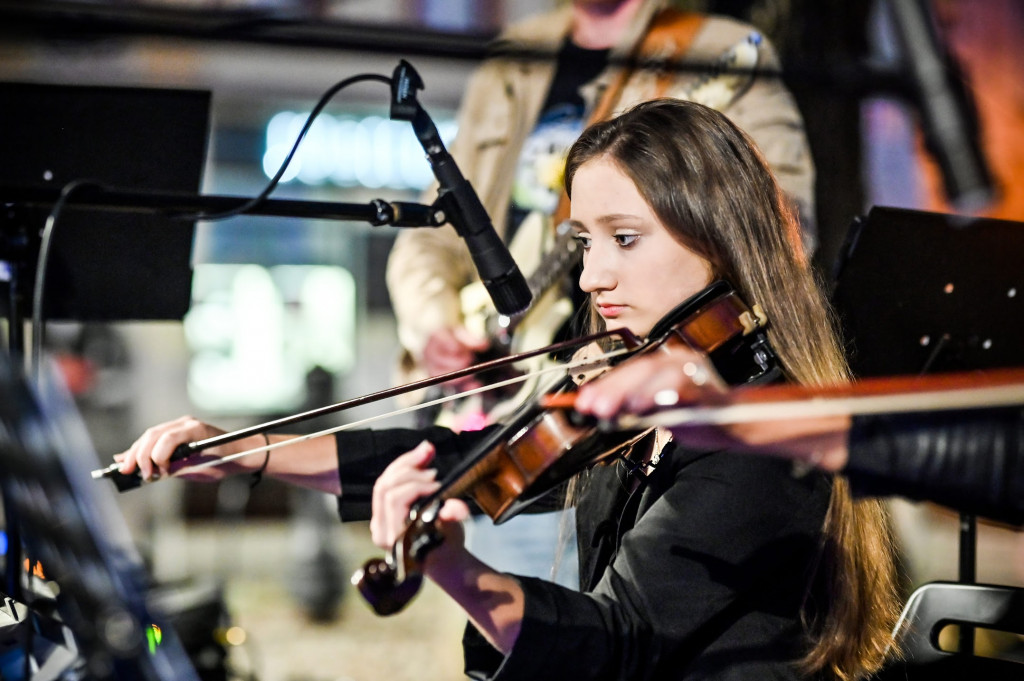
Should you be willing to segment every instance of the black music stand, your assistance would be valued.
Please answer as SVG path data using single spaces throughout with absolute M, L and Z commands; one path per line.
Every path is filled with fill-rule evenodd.
M 199 192 L 209 132 L 210 92 L 197 90 L 0 83 L 0 185 L 59 188 L 74 180 L 91 179 L 105 185 L 140 190 Z M 191 257 L 194 223 L 154 214 L 125 214 L 71 206 L 62 213 L 55 230 L 45 292 L 45 319 L 91 321 L 181 319 L 188 308 L 191 294 Z M 13 206 L 0 222 L 4 237 L 2 261 L 20 260 L 30 293 L 17 304 L 7 301 L 9 318 L 27 315 L 38 244 L 33 244 L 50 208 Z
M 6 355 L 0 357 L 0 489 L 19 515 L 31 557 L 42 565 L 46 579 L 60 586 L 52 600 L 34 597 L 27 603 L 28 616 L 21 627 L 29 653 L 42 666 L 57 657 L 60 664 L 75 664 L 58 678 L 125 679 L 152 681 L 199 680 L 172 626 L 153 608 L 148 595 L 148 578 L 109 486 L 96 485 L 87 471 L 98 460 L 71 399 L 50 373 L 45 375 L 43 395 L 38 398 Z
M 854 373 L 861 377 L 1004 368 L 1024 365 L 1024 272 L 1020 263 L 1024 248 L 1024 223 L 991 219 L 973 219 L 937 213 L 874 206 L 865 217 L 855 220 L 837 264 L 833 301 L 840 315 Z
M 27 188 L 61 188 L 78 179 L 137 189 L 198 192 L 200 186 L 208 139 L 210 92 L 192 90 L 0 83 L 0 184 Z M 117 213 L 71 207 L 64 209 L 54 227 L 40 319 L 91 321 L 182 319 L 191 300 L 191 255 L 195 223 L 154 213 Z M 0 278 L 5 294 L 0 302 L 8 322 L 8 351 L 16 358 L 25 357 L 24 319 L 31 316 L 36 268 L 49 206 L 8 204 L 0 215 Z M 6 590 L 17 601 L 21 590 L 10 564 L 20 564 L 21 537 L 17 514 L 4 495 L 5 520 L 8 532 Z
M 867 215 L 854 221 L 836 265 L 833 302 L 838 312 L 852 369 L 857 377 L 905 375 L 1008 368 L 1024 365 L 1024 270 L 1019 262 L 1024 251 L 1024 223 L 992 219 L 977 219 L 938 213 L 874 206 Z M 973 584 L 976 573 L 976 524 L 974 516 L 960 515 L 959 581 Z M 960 651 L 973 650 L 973 639 L 962 629 Z

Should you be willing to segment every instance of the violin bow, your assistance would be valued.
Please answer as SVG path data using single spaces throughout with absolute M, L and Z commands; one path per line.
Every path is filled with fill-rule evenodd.
M 563 372 L 582 367 L 598 367 L 602 361 L 633 351 L 643 343 L 626 329 L 617 329 L 551 345 L 395 387 L 323 407 L 178 446 L 171 458 L 172 462 L 184 459 L 203 450 L 325 415 L 368 404 L 402 394 L 520 361 L 532 357 L 583 345 L 611 336 L 618 336 L 625 342 L 625 348 L 606 352 L 599 356 L 572 361 L 501 381 L 334 427 L 265 445 L 179 469 L 176 473 L 194 472 L 217 466 L 258 453 L 271 451 L 335 433 L 364 426 L 374 422 L 531 379 L 548 373 Z M 92 479 L 112 478 L 122 492 L 143 482 L 139 476 L 127 476 L 120 473 L 120 463 L 114 463 L 91 472 Z
M 741 388 L 714 398 L 712 402 L 662 409 L 643 415 L 622 415 L 615 421 L 617 427 L 631 429 L 654 426 L 677 427 L 688 425 L 723 424 L 846 415 L 900 413 L 1024 405 L 1024 369 L 1005 369 L 981 372 L 961 372 L 921 376 L 903 376 L 868 378 L 842 385 L 822 387 L 783 385 Z

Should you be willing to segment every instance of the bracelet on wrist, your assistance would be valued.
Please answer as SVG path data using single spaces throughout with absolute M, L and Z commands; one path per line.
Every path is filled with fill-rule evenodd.
M 265 457 L 259 469 L 253 473 L 250 483 L 250 489 L 255 488 L 261 481 L 268 464 L 271 452 L 268 449 L 265 453 Z M 269 436 L 265 433 L 263 435 L 267 447 L 270 446 Z

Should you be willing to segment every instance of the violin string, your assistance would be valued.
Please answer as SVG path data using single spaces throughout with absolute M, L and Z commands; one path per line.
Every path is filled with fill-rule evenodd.
M 338 426 L 284 440 L 179 469 L 174 475 L 197 472 L 204 469 L 214 467 L 261 452 L 269 452 L 316 438 L 359 427 L 381 420 L 420 410 L 509 385 L 526 381 L 532 378 L 559 372 L 567 372 L 578 367 L 597 364 L 594 358 L 587 358 L 541 369 L 534 372 L 428 401 L 423 403 L 368 417 Z M 607 352 L 601 355 L 600 360 L 606 360 L 627 353 L 629 349 L 621 349 Z

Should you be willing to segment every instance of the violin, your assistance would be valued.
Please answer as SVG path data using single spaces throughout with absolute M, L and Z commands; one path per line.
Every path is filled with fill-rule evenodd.
M 435 522 L 442 503 L 449 498 L 469 497 L 497 524 L 507 521 L 587 467 L 611 462 L 650 431 L 649 427 L 609 431 L 593 419 L 564 408 L 549 408 L 550 397 L 575 388 L 574 378 L 566 376 L 546 391 L 541 399 L 526 402 L 499 427 L 490 432 L 471 454 L 442 480 L 438 491 L 419 500 L 411 509 L 408 527 L 386 556 L 368 561 L 351 579 L 372 608 L 380 615 L 396 614 L 412 600 L 422 583 L 424 559 L 442 541 Z M 650 352 L 669 351 L 679 344 L 705 353 L 724 380 L 733 386 L 772 381 L 783 374 L 765 333 L 768 320 L 758 306 L 748 307 L 727 281 L 716 281 L 672 310 L 653 328 L 646 341 L 617 358 L 616 364 Z

